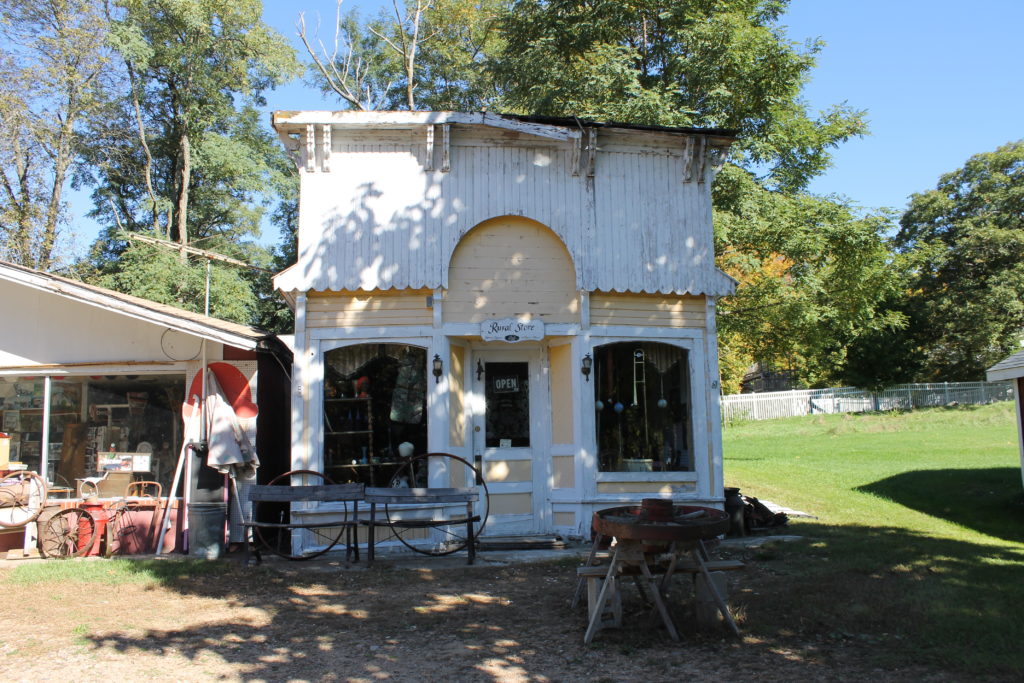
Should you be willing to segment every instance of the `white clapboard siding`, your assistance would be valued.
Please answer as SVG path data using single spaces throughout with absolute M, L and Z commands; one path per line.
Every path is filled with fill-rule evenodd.
M 432 293 L 427 290 L 368 292 L 334 292 L 313 294 L 307 300 L 306 323 L 308 328 L 322 328 L 394 325 L 407 325 L 428 326 L 432 324 L 433 312 L 427 305 L 427 298 Z
M 541 224 L 520 217 L 507 217 L 489 221 L 477 227 L 462 240 L 452 257 L 443 310 L 444 322 L 480 322 L 487 319 L 526 316 L 553 323 L 578 323 L 580 316 L 573 267 L 566 249 L 555 234 Z
M 926 383 L 897 385 L 876 393 L 851 387 L 742 394 L 721 397 L 722 416 L 725 423 L 746 420 L 763 420 L 817 414 L 848 413 L 874 411 L 907 410 L 956 404 L 984 404 L 996 401 L 1013 400 L 1013 387 L 1011 382 L 967 382 L 963 383 Z
M 440 171 L 440 135 L 435 135 L 433 164 L 427 164 L 426 126 L 410 130 L 333 130 L 329 171 L 302 169 L 298 264 L 275 279 L 277 288 L 288 291 L 448 288 L 448 266 L 459 242 L 474 227 L 492 218 L 511 215 L 531 218 L 550 228 L 566 248 L 575 270 L 574 290 L 724 295 L 732 292 L 735 283 L 714 267 L 710 206 L 711 171 L 705 167 L 705 182 L 684 182 L 683 151 L 685 137 L 634 131 L 627 133 L 599 132 L 594 177 L 586 175 L 586 151 L 581 155 L 580 172 L 573 174 L 573 143 L 497 130 L 487 126 L 451 126 L 450 172 Z
M 590 320 L 592 325 L 608 325 L 704 328 L 706 319 L 706 303 L 704 297 L 682 296 L 637 295 L 595 292 L 590 295 Z

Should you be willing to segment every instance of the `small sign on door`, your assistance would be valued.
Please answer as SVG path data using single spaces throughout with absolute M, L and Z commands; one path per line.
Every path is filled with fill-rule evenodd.
M 499 448 L 512 448 L 512 439 L 499 439 Z
M 511 376 L 499 377 L 494 378 L 493 383 L 493 389 L 495 393 L 515 393 L 519 391 L 519 377 L 514 375 Z

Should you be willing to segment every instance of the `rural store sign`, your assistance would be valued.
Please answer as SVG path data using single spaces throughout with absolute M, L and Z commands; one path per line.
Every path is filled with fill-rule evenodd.
M 544 338 L 544 323 L 536 320 L 526 321 L 513 318 L 491 320 L 481 323 L 481 336 L 484 341 L 503 341 L 511 343 L 529 340 L 540 340 Z

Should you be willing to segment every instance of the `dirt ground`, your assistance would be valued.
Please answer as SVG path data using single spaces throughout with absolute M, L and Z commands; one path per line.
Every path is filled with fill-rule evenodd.
M 0 624 L 5 655 L 0 661 L 0 677 L 7 681 L 380 681 L 693 681 L 716 680 L 799 681 L 955 680 L 935 671 L 921 669 L 883 670 L 871 664 L 865 644 L 806 642 L 782 637 L 756 637 L 745 624 L 742 595 L 758 582 L 756 566 L 734 579 L 734 600 L 745 636 L 738 640 L 726 632 L 698 633 L 684 625 L 693 622 L 683 606 L 675 614 L 683 632 L 682 642 L 672 642 L 630 585 L 625 593 L 627 629 L 600 631 L 591 646 L 583 646 L 587 608 L 570 609 L 577 559 L 573 555 L 555 562 L 473 566 L 427 561 L 412 569 L 380 561 L 373 568 L 343 567 L 339 562 L 269 562 L 252 569 L 231 561 L 226 569 L 186 580 L 131 582 L 112 585 L 61 583 L 19 588 L 0 575 L 7 588 Z M 687 603 L 685 580 L 675 589 L 679 604 Z

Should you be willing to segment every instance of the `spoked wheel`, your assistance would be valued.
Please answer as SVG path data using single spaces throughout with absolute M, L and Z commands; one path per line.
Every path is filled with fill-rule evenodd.
M 91 514 L 82 508 L 71 508 L 62 510 L 49 519 L 43 526 L 39 538 L 40 551 L 46 558 L 67 558 L 85 555 L 96 541 L 96 524 Z
M 313 546 L 322 546 L 318 549 L 302 554 L 294 554 L 291 550 L 291 531 L 297 527 L 289 526 L 285 519 L 290 513 L 289 503 L 259 501 L 254 503 L 253 518 L 262 521 L 272 521 L 281 525 L 272 537 L 270 528 L 254 527 L 255 535 L 262 546 L 269 551 L 285 559 L 300 561 L 312 559 L 328 552 L 342 539 L 346 529 L 343 523 L 348 519 L 348 503 L 343 503 L 342 522 L 336 527 L 307 528 L 302 530 L 310 535 Z M 311 485 L 331 485 L 336 483 L 324 474 L 313 470 L 292 470 L 276 477 L 270 481 L 268 485 L 290 486 L 292 476 L 309 476 L 318 477 L 319 481 L 311 482 Z
M 143 506 L 137 502 L 124 501 L 118 504 L 111 512 L 111 516 L 106 526 L 106 552 L 107 556 L 130 554 L 133 550 L 137 552 L 150 552 L 149 536 L 151 529 L 149 524 L 144 528 L 138 524 L 139 514 Z
M 10 473 L 0 479 L 0 527 L 11 528 L 23 527 L 38 518 L 44 507 L 47 495 L 47 488 L 45 480 L 36 473 L 29 471 L 19 471 Z
M 466 548 L 469 542 L 465 517 L 456 517 L 439 520 L 429 519 L 402 518 L 402 508 L 384 505 L 385 513 L 391 532 L 406 547 L 418 553 L 434 556 L 442 556 L 452 554 Z M 458 456 L 446 453 L 426 453 L 408 458 L 395 472 L 389 485 L 393 488 L 407 485 L 411 487 L 426 486 L 429 458 L 445 458 L 450 461 L 446 463 L 449 473 L 453 467 L 465 467 L 481 490 L 480 510 L 473 523 L 473 538 L 477 540 L 485 528 L 489 514 L 489 492 L 481 471 L 468 461 Z M 429 533 L 432 528 L 441 538 L 437 543 L 415 544 L 417 540 L 422 541 L 424 530 Z

